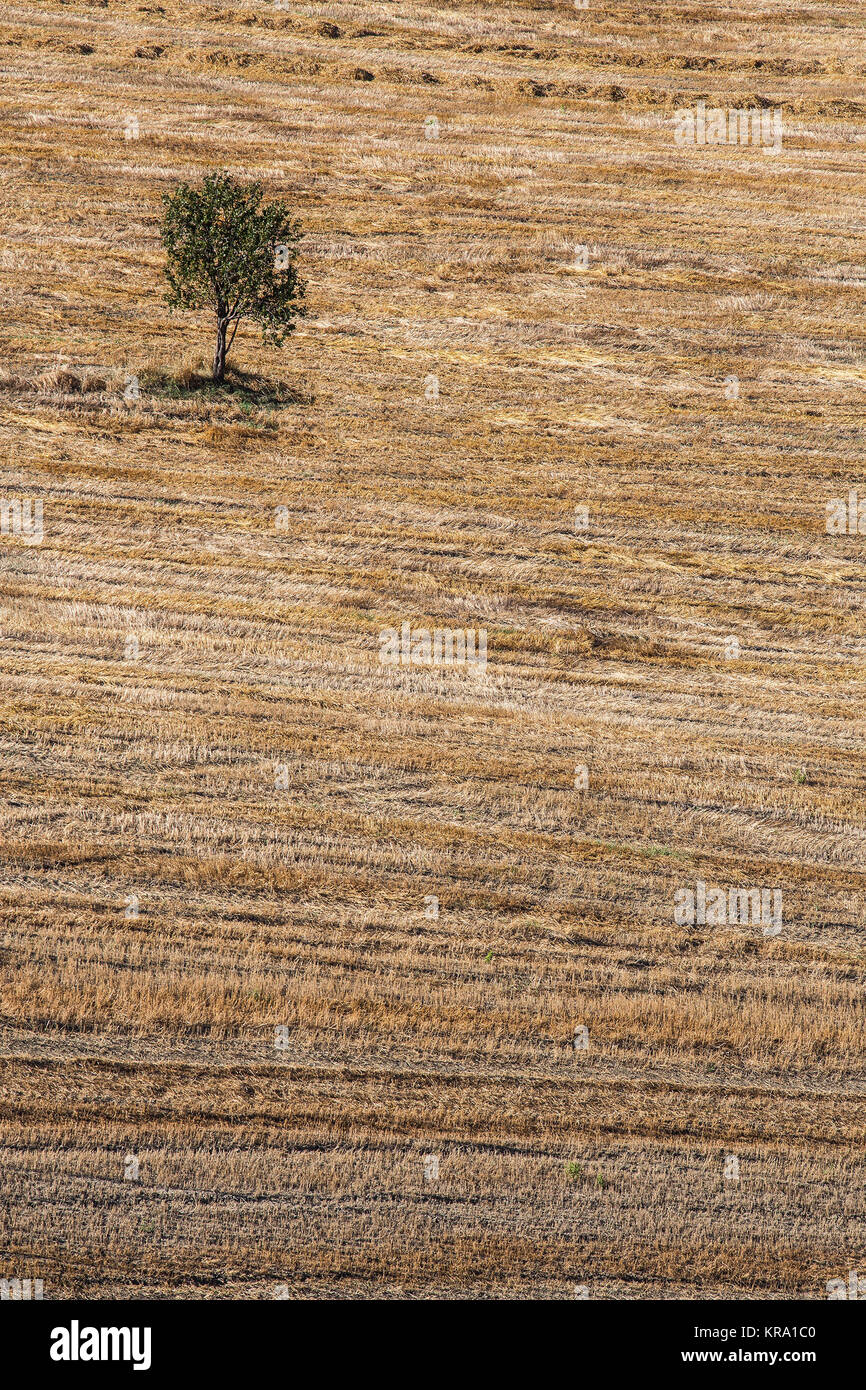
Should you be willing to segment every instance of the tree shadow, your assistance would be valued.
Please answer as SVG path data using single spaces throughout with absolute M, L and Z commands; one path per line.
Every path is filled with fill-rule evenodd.
M 311 405 L 314 399 L 311 394 L 280 380 L 270 378 L 232 366 L 227 366 L 224 380 L 220 383 L 215 382 L 210 375 L 202 371 L 186 369 L 176 373 L 160 369 L 144 369 L 139 378 L 141 388 L 152 395 L 169 399 L 196 399 L 206 401 L 222 401 L 242 407 L 273 408 L 291 405 Z

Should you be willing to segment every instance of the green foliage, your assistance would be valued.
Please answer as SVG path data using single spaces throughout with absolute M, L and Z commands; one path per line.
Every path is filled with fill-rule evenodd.
M 217 318 L 217 349 L 214 361 L 214 379 L 221 380 L 227 354 L 239 322 L 246 317 L 260 324 L 264 340 L 281 345 L 304 312 L 305 286 L 296 272 L 297 246 L 301 233 L 287 206 L 279 200 L 263 206 L 264 189 L 259 181 L 243 185 L 226 172 L 207 176 L 199 189 L 183 183 L 162 198 L 165 210 L 160 232 L 167 255 L 165 273 L 169 288 L 166 298 L 170 307 L 193 310 L 210 309 Z

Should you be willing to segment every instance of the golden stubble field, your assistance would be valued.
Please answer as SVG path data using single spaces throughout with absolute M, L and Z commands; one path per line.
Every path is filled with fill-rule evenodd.
M 819 1298 L 866 1259 L 862 1156 L 866 849 L 863 624 L 866 536 L 826 533 L 826 503 L 863 488 L 866 24 L 855 4 L 483 4 L 50 3 L 7 6 L 0 23 L 2 500 L 43 502 L 43 537 L 0 537 L 2 756 L 0 1278 L 43 1278 L 45 1298 Z M 298 210 L 310 315 L 280 352 L 241 326 L 231 360 L 253 383 L 217 398 L 193 386 L 213 347 L 207 316 L 173 314 L 163 306 L 160 194 L 217 167 L 258 178 Z M 379 632 L 402 625 L 487 630 L 484 669 L 381 665 Z M 782 112 L 783 147 L 677 145 L 673 112 L 698 104 Z M 676 893 L 698 885 L 780 890 L 784 926 L 676 924 Z

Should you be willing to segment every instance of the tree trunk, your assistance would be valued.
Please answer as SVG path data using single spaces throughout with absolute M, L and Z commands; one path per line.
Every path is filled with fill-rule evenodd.
M 226 359 L 226 340 L 228 321 L 223 319 L 218 319 L 217 340 L 213 363 L 212 377 L 214 382 L 221 383 L 224 379 Z

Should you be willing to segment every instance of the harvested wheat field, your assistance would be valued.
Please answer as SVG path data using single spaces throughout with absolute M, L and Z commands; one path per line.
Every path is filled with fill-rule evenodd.
M 0 323 L 2 811 L 0 1277 L 43 1279 L 45 1299 L 821 1299 L 866 1260 L 863 1164 L 866 770 L 864 750 L 866 21 L 857 5 L 748 0 L 741 6 L 482 1 L 192 4 L 49 0 L 7 7 L 0 22 L 4 312 Z M 308 315 L 281 349 L 242 322 L 222 390 L 208 386 L 212 320 L 166 307 L 161 195 L 218 169 L 261 182 L 298 216 Z

